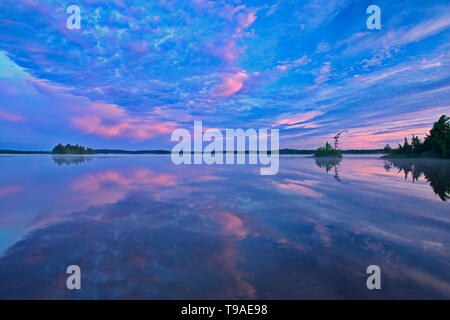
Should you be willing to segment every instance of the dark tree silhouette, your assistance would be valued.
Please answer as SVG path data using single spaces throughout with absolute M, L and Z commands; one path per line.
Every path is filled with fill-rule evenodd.
M 55 154 L 94 154 L 94 153 L 93 149 L 89 148 L 84 148 L 86 147 L 76 145 L 74 146 L 68 144 L 64 147 L 61 143 L 59 144 L 53 148 L 52 153 Z
M 450 158 L 450 119 L 447 115 L 442 115 L 437 122 L 435 122 L 429 133 L 425 138 L 423 142 L 416 136 L 413 135 L 410 144 L 406 136 L 403 144 L 394 149 L 390 148 L 390 146 L 386 144 L 385 150 L 391 157 L 431 157 Z
M 346 130 L 340 132 L 333 138 L 335 141 L 334 149 L 338 150 L 339 148 L 339 142 L 340 136 L 344 133 L 348 131 Z

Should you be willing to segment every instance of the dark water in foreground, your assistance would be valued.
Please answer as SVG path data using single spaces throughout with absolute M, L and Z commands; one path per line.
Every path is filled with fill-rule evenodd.
M 425 160 L 419 163 L 405 160 L 388 163 L 375 157 L 347 156 L 339 163 L 321 162 L 302 156 L 281 156 L 280 171 L 276 176 L 261 176 L 257 166 L 174 166 L 168 156 L 130 156 L 54 157 L 47 155 L 0 155 L 0 298 L 66 299 L 87 298 L 203 299 L 240 298 L 273 299 L 324 298 L 450 298 L 450 201 L 446 203 L 450 185 L 450 162 Z M 73 264 L 79 265 L 82 273 L 82 290 L 70 292 L 66 287 L 66 267 Z M 381 267 L 381 291 L 371 291 L 366 288 L 366 267 L 373 264 Z

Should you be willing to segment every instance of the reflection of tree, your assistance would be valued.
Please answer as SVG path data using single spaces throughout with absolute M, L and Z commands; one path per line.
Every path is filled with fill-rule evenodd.
M 419 179 L 423 175 L 426 181 L 428 181 L 434 192 L 444 201 L 450 200 L 450 162 L 443 160 L 419 159 L 390 159 L 383 164 L 387 172 L 393 166 L 399 169 L 399 173 L 403 171 L 405 175 L 405 179 L 407 179 L 410 172 L 413 182 Z
M 92 158 L 91 157 L 77 156 L 53 156 L 53 161 L 60 166 L 65 164 L 66 165 L 78 164 L 86 162 L 92 160 Z
M 341 179 L 339 175 L 339 170 L 340 166 L 341 158 L 315 158 L 315 162 L 318 167 L 321 168 L 325 168 L 325 169 L 328 174 L 330 170 L 334 169 L 334 178 L 339 182 L 344 183 Z

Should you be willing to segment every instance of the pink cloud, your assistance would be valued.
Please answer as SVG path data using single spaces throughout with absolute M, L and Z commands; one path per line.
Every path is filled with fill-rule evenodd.
M 323 126 L 317 123 L 300 123 L 295 125 L 287 126 L 286 129 L 293 129 L 300 128 L 309 129 L 313 129 L 322 127 Z
M 148 42 L 146 41 L 135 41 L 130 44 L 129 47 L 130 50 L 137 53 L 144 54 L 148 53 L 150 51 Z
M 245 29 L 252 25 L 255 21 L 257 17 L 256 14 L 256 12 L 252 11 L 248 13 L 240 13 L 237 15 L 237 19 L 238 23 L 241 27 Z
M 116 105 L 103 103 L 90 103 L 81 110 L 76 110 L 79 114 L 71 116 L 70 119 L 72 124 L 86 134 L 93 134 L 106 137 L 125 137 L 137 140 L 146 140 L 158 135 L 167 134 L 171 133 L 176 125 L 172 122 L 164 121 L 160 121 L 154 116 L 147 116 L 139 117 L 131 115 L 128 112 Z
M 11 186 L 0 187 L 0 197 L 4 197 L 13 193 L 19 192 L 19 191 L 23 190 L 23 187 L 19 185 L 9 185 Z
M 317 84 L 319 84 L 325 82 L 329 80 L 329 75 L 331 67 L 330 66 L 330 62 L 325 62 L 320 69 L 319 74 L 319 76 L 315 78 L 314 82 Z
M 231 63 L 232 62 L 236 59 L 239 53 L 238 49 L 237 49 L 235 40 L 231 38 L 226 44 L 221 47 L 217 48 L 219 53 L 222 58 Z
M 422 23 L 407 31 L 403 36 L 403 37 L 397 40 L 402 43 L 407 43 L 417 41 L 442 31 L 450 26 L 450 15 L 448 15 L 435 19 L 431 19 Z
M 423 138 L 428 134 L 434 122 L 438 119 L 441 114 L 447 114 L 450 110 L 449 106 L 437 107 L 412 112 L 405 116 L 402 120 L 395 119 L 384 119 L 382 124 L 377 123 L 358 128 L 353 129 L 348 134 L 347 138 L 343 139 L 342 148 L 381 148 L 388 143 L 395 147 L 397 143 L 403 143 L 405 136 L 409 139 L 414 135 Z
M 73 124 L 87 134 L 94 134 L 106 137 L 127 137 L 139 140 L 145 140 L 161 134 L 168 134 L 173 131 L 174 125 L 168 122 L 154 123 L 139 123 L 140 120 L 133 118 L 129 118 L 117 119 L 116 124 L 107 124 L 98 116 L 85 115 L 81 116 L 75 116 L 71 118 Z
M 25 119 L 21 116 L 17 115 L 4 111 L 0 110 L 0 120 L 4 120 L 10 122 L 16 123 L 25 121 Z
M 288 125 L 294 125 L 296 124 L 305 122 L 323 114 L 325 114 L 323 112 L 319 111 L 308 111 L 310 112 L 306 112 L 291 116 L 287 118 L 281 119 L 276 122 L 273 126 Z M 293 126 L 289 128 L 296 128 Z
M 255 22 L 257 18 L 257 9 L 252 8 L 248 8 L 244 5 L 239 5 L 235 6 L 228 4 L 221 5 L 220 2 L 200 0 L 195 0 L 193 3 L 194 7 L 200 10 L 205 11 L 210 15 L 216 18 L 218 17 L 227 21 L 227 25 L 231 26 L 233 30 L 225 30 L 217 37 L 212 39 L 210 43 L 205 47 L 208 52 L 229 63 L 233 63 L 245 48 L 239 48 L 236 43 L 236 42 L 251 33 L 244 31 Z
M 356 148 L 364 148 L 383 147 L 383 144 L 388 143 L 397 142 L 402 144 L 404 137 L 411 138 L 413 134 L 417 136 L 422 138 L 428 133 L 432 126 L 422 126 L 424 127 L 406 129 L 398 130 L 393 132 L 379 133 L 372 132 L 372 130 L 368 132 L 356 133 L 351 133 L 350 135 L 342 145 L 343 147 Z
M 170 134 L 176 126 L 176 122 L 166 121 L 158 108 L 153 112 L 140 115 L 133 114 L 125 109 L 118 105 L 100 102 L 92 102 L 87 98 L 74 96 L 65 92 L 68 88 L 59 87 L 48 82 L 32 78 L 29 82 L 32 83 L 36 90 L 47 96 L 51 96 L 57 100 L 67 117 L 69 123 L 75 128 L 86 134 L 91 134 L 111 138 L 130 138 L 137 141 L 149 139 L 159 135 Z
M 312 61 L 305 55 L 295 60 L 289 60 L 281 61 L 277 62 L 280 64 L 276 67 L 280 70 L 283 71 L 301 66 L 307 65 L 307 64 Z
M 232 74 L 229 74 L 224 77 L 222 85 L 220 86 L 216 92 L 216 96 L 223 97 L 227 97 L 235 94 L 241 90 L 244 84 L 244 82 L 248 77 L 248 75 L 245 70 Z

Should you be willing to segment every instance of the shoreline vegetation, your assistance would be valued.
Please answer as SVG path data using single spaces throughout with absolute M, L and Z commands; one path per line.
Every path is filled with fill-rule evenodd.
M 334 146 L 334 147 L 327 141 L 324 147 L 319 147 L 319 148 L 315 150 L 314 155 L 315 158 L 325 158 L 323 157 L 330 158 L 334 158 L 338 159 L 342 158 L 342 152 L 339 148 L 339 140 L 341 135 L 346 132 L 346 130 L 338 133 L 333 139 L 335 141 Z
M 337 148 L 338 147 L 332 147 L 327 141 L 324 147 L 320 147 L 314 151 L 314 157 L 319 158 L 327 157 L 328 158 L 342 158 L 342 151 Z
M 413 135 L 410 143 L 405 136 L 403 145 L 399 143 L 397 148 L 393 148 L 388 144 L 385 146 L 384 151 L 387 155 L 381 157 L 386 159 L 395 158 L 437 158 L 450 159 L 450 117 L 443 115 L 434 123 L 432 128 L 423 141 L 418 137 Z

